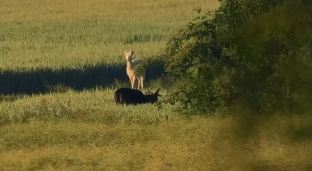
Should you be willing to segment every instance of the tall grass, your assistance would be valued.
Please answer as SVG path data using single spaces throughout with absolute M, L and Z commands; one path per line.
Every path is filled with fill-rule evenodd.
M 192 19 L 194 16 L 193 8 L 198 7 L 205 9 L 215 9 L 218 5 L 217 0 L 194 0 L 172 1 L 159 0 L 155 1 L 135 1 L 125 0 L 115 1 L 111 0 L 105 1 L 98 0 L 84 1 L 66 0 L 68 1 L 42 1 L 36 0 L 26 1 L 15 0 L 11 1 L 1 1 L 0 30 L 0 57 L 1 63 L 0 68 L 3 70 L 22 70 L 42 68 L 52 68 L 57 69 L 66 67 L 73 68 L 78 68 L 84 65 L 96 64 L 104 62 L 111 63 L 125 62 L 121 51 L 131 48 L 137 50 L 137 56 L 143 58 L 147 58 L 154 55 L 162 50 L 165 46 L 167 40 L 179 29 Z
M 95 91 L 75 92 L 70 91 L 64 94 L 54 93 L 47 95 L 26 96 L 13 102 L 3 102 L 0 107 L 1 114 L 0 131 L 0 170 L 310 170 L 312 155 L 310 151 L 312 141 L 311 136 L 311 116 L 288 116 L 228 117 L 199 117 L 187 118 L 175 112 L 173 106 L 162 106 L 161 110 L 158 106 L 147 105 L 122 107 L 114 105 L 113 96 L 113 90 L 93 90 Z
M 135 49 L 137 57 L 145 59 L 154 57 L 164 49 L 167 41 L 174 33 L 189 22 L 196 14 L 191 10 L 199 6 L 207 10 L 216 8 L 219 4 L 217 0 L 193 0 L 171 1 L 160 0 L 152 1 L 108 0 L 103 1 L 99 0 L 81 1 L 72 0 L 60 1 L 48 1 L 32 0 L 26 1 L 15 0 L 11 1 L 1 1 L 0 12 L 0 92 L 5 94 L 20 93 L 46 93 L 45 84 L 63 84 L 78 89 L 99 86 L 107 87 L 114 79 L 125 81 L 123 65 L 125 64 L 124 50 Z M 157 67 L 147 72 L 147 80 L 162 74 L 164 70 L 156 71 Z
M 138 117 L 145 120 L 145 118 L 163 120 L 174 117 L 176 116 L 172 114 L 170 105 L 162 105 L 161 111 L 157 106 L 148 105 L 138 106 L 134 108 L 130 106 L 121 108 L 121 106 L 115 105 L 113 97 L 114 93 L 114 90 L 107 90 L 105 91 L 97 89 L 91 91 L 75 92 L 68 89 L 68 92 L 62 93 L 53 93 L 30 96 L 25 96 L 13 102 L 7 101 L 2 102 L 0 109 L 0 123 L 21 123 L 30 121 L 34 118 L 46 121 L 65 119 L 94 119 L 99 122 L 110 122 L 105 120 L 112 115 L 117 118 L 120 116 L 130 118 L 130 120 Z M 166 95 L 162 90 L 161 94 Z

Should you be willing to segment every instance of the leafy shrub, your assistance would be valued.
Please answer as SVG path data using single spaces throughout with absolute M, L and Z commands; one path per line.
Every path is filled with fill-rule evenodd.
M 171 100 L 181 102 L 182 106 L 197 112 L 211 114 L 217 111 L 227 111 L 238 105 L 249 108 L 253 113 L 304 112 L 308 105 L 304 105 L 312 97 L 310 92 L 312 80 L 310 76 L 312 72 L 311 49 L 311 17 L 312 2 L 300 0 L 266 0 L 262 1 L 236 0 L 222 0 L 220 8 L 213 13 L 209 12 L 202 15 L 201 10 L 197 9 L 199 16 L 173 38 L 168 44 L 165 56 L 167 72 L 174 77 L 174 84 L 175 90 L 171 95 Z

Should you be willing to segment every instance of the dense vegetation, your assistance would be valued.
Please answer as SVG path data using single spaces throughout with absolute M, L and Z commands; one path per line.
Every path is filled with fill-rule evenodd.
M 311 20 L 312 2 L 303 0 L 265 0 L 261 1 L 239 0 L 225 0 L 221 2 L 221 7 L 212 14 L 213 18 L 209 12 L 197 18 L 192 22 L 175 37 L 169 43 L 165 57 L 168 72 L 175 77 L 176 91 L 172 93 L 172 100 L 182 102 L 183 105 L 201 113 L 214 113 L 218 111 L 228 111 L 238 107 L 248 108 L 252 113 L 303 113 L 309 111 L 309 103 L 311 99 L 311 76 L 312 72 L 311 43 Z

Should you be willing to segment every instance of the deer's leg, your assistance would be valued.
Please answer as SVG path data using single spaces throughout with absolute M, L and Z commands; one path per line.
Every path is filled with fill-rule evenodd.
M 140 91 L 140 86 L 141 82 L 140 78 L 136 79 L 138 80 L 138 88 Z
M 129 79 L 131 87 L 132 87 L 132 79 L 129 75 Z
M 143 85 L 144 78 L 142 77 L 140 77 L 141 81 L 141 88 L 143 89 L 144 88 Z
M 134 77 L 132 77 L 130 78 L 131 84 L 131 88 L 134 89 L 134 84 L 135 80 Z
M 136 84 L 136 80 L 137 82 L 136 77 L 134 77 L 133 80 L 133 89 L 136 89 L 136 85 L 135 87 Z

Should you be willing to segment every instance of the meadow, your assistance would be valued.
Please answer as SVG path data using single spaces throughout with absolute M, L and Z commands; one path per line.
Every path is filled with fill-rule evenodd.
M 129 0 L 115 1 L 111 0 L 107 1 L 95 0 L 78 2 L 74 0 L 60 1 L 42 1 L 38 0 L 24 1 L 16 0 L 12 1 L 1 1 L 0 14 L 0 61 L 0 92 L 5 94 L 20 93 L 28 94 L 46 92 L 46 85 L 62 84 L 80 90 L 84 88 L 93 88 L 97 86 L 109 86 L 115 79 L 125 81 L 127 77 L 123 69 L 125 65 L 124 51 L 132 49 L 136 51 L 135 57 L 146 59 L 152 58 L 161 53 L 169 39 L 197 15 L 192 9 L 200 7 L 207 11 L 217 8 L 219 4 L 217 0 L 202 0 L 166 1 L 162 0 L 152 1 L 133 1 Z M 161 67 L 151 68 L 151 72 L 147 72 L 147 79 L 152 78 L 162 74 Z
M 0 36 L 1 46 L 0 50 L 2 62 L 0 66 L 2 70 L 22 70 L 44 68 L 50 68 L 57 69 L 65 67 L 74 68 L 79 68 L 85 65 L 91 65 L 104 62 L 107 63 L 113 63 L 124 62 L 123 51 L 129 49 L 135 49 L 138 57 L 143 58 L 148 58 L 160 52 L 164 47 L 169 38 L 183 26 L 184 26 L 196 16 L 196 12 L 192 11 L 195 7 L 200 7 L 204 10 L 215 9 L 219 5 L 217 0 L 191 0 L 175 1 L 171 0 L 167 1 L 162 0 L 152 1 L 133 1 L 129 0 L 109 1 L 94 0 L 90 1 L 77 1 L 73 0 L 61 1 L 47 1 L 33 0 L 24 2 L 19 0 L 7 1 L 2 0 L 0 10 L 0 21 L 1 25 Z
M 201 117 L 203 116 L 187 117 L 180 114 L 174 106 L 164 104 L 156 106 L 152 105 L 130 106 L 116 106 L 113 100 L 113 90 L 106 90 L 99 89 L 82 92 L 69 91 L 65 93 L 54 93 L 43 95 L 25 96 L 12 102 L 6 101 L 1 103 L 0 109 L 1 113 L 0 122 L 1 126 L 0 133 L 0 170 L 310 170 L 312 156 L 311 149 L 311 128 L 312 118 L 308 116 L 262 116 L 242 115 Z M 165 90 L 162 94 L 167 95 Z
M 203 10 L 216 9 L 219 5 L 218 0 L 155 0 L 151 1 L 135 0 L 92 0 L 86 1 L 68 0 L 64 1 L 38 0 L 23 1 L 19 0 L 0 0 L 0 79 L 1 91 L 12 92 L 0 97 L 0 170 L 155 170 L 306 170 L 312 170 L 311 135 L 312 118 L 308 115 L 296 116 L 271 115 L 255 116 L 247 114 L 217 115 L 209 117 L 197 116 L 189 117 L 181 113 L 175 105 L 160 103 L 156 105 L 124 106 L 117 106 L 113 99 L 113 93 L 118 86 L 131 84 L 124 80 L 125 74 L 123 50 L 136 49 L 136 56 L 147 60 L 162 52 L 168 40 L 182 27 L 192 20 L 197 14 L 191 10 L 200 6 Z M 162 87 L 160 102 L 166 99 L 168 91 Z M 156 80 L 147 86 L 154 91 L 160 84 Z M 43 83 L 50 92 L 40 92 Z M 105 87 L 103 82 L 109 82 L 115 86 Z M 79 87 L 82 91 L 76 91 L 74 86 Z M 120 80 L 110 80 L 111 76 Z M 112 69 L 104 68 L 111 65 Z

